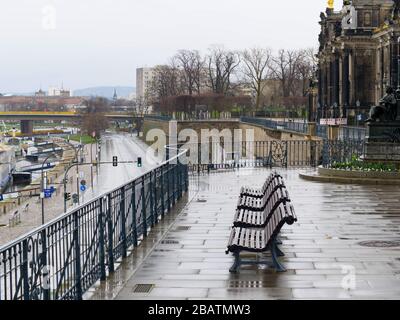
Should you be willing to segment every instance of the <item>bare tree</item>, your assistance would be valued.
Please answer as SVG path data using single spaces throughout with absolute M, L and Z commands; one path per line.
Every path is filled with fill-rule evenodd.
M 135 102 L 136 111 L 137 115 L 142 116 L 143 116 L 148 113 L 149 109 L 148 103 L 146 103 L 146 101 L 144 97 L 140 97 L 136 98 L 136 104 Z
M 313 76 L 313 72 L 316 67 L 317 63 L 317 59 L 316 57 L 314 48 L 308 48 L 306 49 L 300 50 L 300 53 L 301 59 L 299 59 L 297 67 L 299 79 L 302 81 L 302 88 L 304 97 L 307 93 L 309 85 L 309 81 Z
M 199 95 L 201 91 L 203 75 L 204 65 L 204 60 L 200 55 L 199 51 L 195 50 L 180 50 L 173 58 L 176 63 L 177 68 L 181 70 L 182 81 L 186 92 L 189 96 L 195 94 Z
M 212 90 L 213 93 L 218 94 L 222 94 L 226 95 L 232 87 L 232 77 L 235 70 L 240 64 L 240 58 L 238 53 L 231 51 L 226 50 L 222 47 L 217 46 L 210 49 L 207 58 L 208 85 Z
M 298 74 L 298 67 L 301 60 L 302 60 L 303 54 L 300 50 L 287 50 L 281 49 L 283 50 L 279 50 L 278 55 L 273 59 L 272 70 L 272 76 L 280 81 L 281 81 L 282 93 L 284 98 L 297 95 L 296 90 L 296 81 L 299 79 Z
M 83 103 L 87 106 L 84 112 L 83 119 L 82 128 L 85 133 L 89 135 L 94 135 L 99 138 L 102 132 L 103 131 L 108 128 L 109 124 L 108 120 L 105 115 L 109 109 L 109 103 L 107 99 L 103 98 L 93 98 L 88 100 Z
M 149 89 L 148 95 L 152 98 L 153 102 L 155 101 L 159 101 L 164 98 L 171 96 L 175 96 L 183 93 L 183 85 L 181 75 L 181 71 L 173 64 L 169 65 L 162 65 L 155 67 L 153 79 Z
M 258 110 L 260 106 L 262 93 L 265 86 L 265 81 L 270 73 L 270 67 L 272 58 L 271 49 L 253 48 L 248 50 L 244 50 L 241 55 L 242 55 L 243 66 L 242 71 L 244 78 L 246 83 L 250 84 L 255 93 L 256 97 L 255 106 L 256 110 Z

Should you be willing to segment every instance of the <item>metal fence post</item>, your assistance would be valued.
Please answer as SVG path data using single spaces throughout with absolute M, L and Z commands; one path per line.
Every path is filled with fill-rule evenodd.
M 108 268 L 110 273 L 113 273 L 115 269 L 114 268 L 114 263 L 113 242 L 113 226 L 112 211 L 112 207 L 111 194 L 107 194 L 107 204 L 106 216 L 108 231 Z
M 24 300 L 30 300 L 29 290 L 29 286 L 28 267 L 28 240 L 25 239 L 22 244 L 22 256 L 23 262 L 21 265 L 21 274 L 23 278 L 23 294 Z
M 198 143 L 197 150 L 198 158 L 197 163 L 198 161 L 197 166 L 197 171 L 199 175 L 200 173 L 200 167 L 202 164 L 202 154 L 201 143 Z
M 182 164 L 181 163 L 177 164 L 179 165 L 179 198 L 181 199 L 183 195 L 183 191 L 184 175 L 184 169 Z
M 138 242 L 137 223 L 137 216 L 136 197 L 136 185 L 134 181 L 132 184 L 132 197 L 131 201 L 132 211 L 132 223 L 131 227 L 133 234 L 133 239 L 134 247 L 136 247 L 138 246 Z
M 185 164 L 184 168 L 185 166 L 185 192 L 188 192 L 189 188 L 189 168 L 187 164 Z
M 151 227 L 153 228 L 155 224 L 155 219 L 154 206 L 153 191 L 154 193 L 153 186 L 153 172 L 150 172 L 149 175 L 150 179 L 149 180 L 149 189 L 148 187 L 149 192 L 149 196 L 150 212 Z
M 167 210 L 169 211 L 171 207 L 171 178 L 170 180 L 171 172 L 171 164 L 168 164 L 167 167 Z
M 310 164 L 311 166 L 316 167 L 317 165 L 317 153 L 316 155 L 317 150 L 316 145 L 316 141 L 310 141 Z
M 172 200 L 172 206 L 174 206 L 176 202 L 176 176 L 175 178 L 176 172 L 175 172 L 177 167 L 178 166 L 174 164 L 172 168 Z
M 284 163 L 285 168 L 288 168 L 288 141 L 286 141 L 285 144 L 285 165 Z
M 100 273 L 100 280 L 105 282 L 106 278 L 105 259 L 105 238 L 104 221 L 105 221 L 104 217 L 103 208 L 103 204 L 104 198 L 100 199 L 99 200 L 99 214 L 98 218 L 99 228 L 99 253 Z
M 322 163 L 324 168 L 328 167 L 331 163 L 330 162 L 330 158 L 329 141 L 327 140 L 323 140 L 322 155 Z
M 43 229 L 41 233 L 43 234 L 41 236 L 42 240 L 42 246 L 41 261 L 40 266 L 41 264 L 41 272 L 43 272 L 43 268 L 46 268 L 46 272 L 48 272 L 47 267 L 47 236 L 46 229 Z M 50 291 L 48 286 L 47 285 L 43 287 L 43 300 L 50 300 Z
M 122 248 L 122 258 L 126 258 L 127 256 L 127 246 L 126 227 L 126 221 L 125 202 L 125 196 L 126 196 L 125 192 L 125 188 L 124 185 L 121 189 L 120 209 L 121 228 Z
M 145 176 L 143 176 L 142 179 L 141 197 L 142 199 L 142 208 L 143 226 L 143 236 L 146 237 L 147 237 L 147 216 L 145 191 Z
M 180 181 L 181 180 L 180 173 L 181 175 L 180 168 L 180 163 L 176 164 L 176 194 L 176 198 L 178 201 L 181 197 L 181 193 L 180 192 L 181 188 Z
M 153 197 L 152 196 L 153 201 L 153 206 L 154 224 L 158 224 L 158 201 L 157 182 L 157 170 L 155 170 L 154 174 L 153 185 L 152 183 L 153 189 L 153 193 L 152 191 Z
M 75 261 L 75 278 L 76 296 L 76 300 L 82 300 L 82 294 L 83 296 L 82 290 L 81 275 L 82 277 L 81 270 L 81 256 L 80 249 L 79 228 L 80 228 L 79 221 L 79 211 L 77 211 L 73 213 L 74 227 L 73 237 L 74 241 Z
M 164 189 L 165 177 L 164 166 L 162 166 L 161 169 L 161 184 L 160 188 L 161 196 L 161 204 L 162 218 L 164 217 L 165 211 L 165 193 Z

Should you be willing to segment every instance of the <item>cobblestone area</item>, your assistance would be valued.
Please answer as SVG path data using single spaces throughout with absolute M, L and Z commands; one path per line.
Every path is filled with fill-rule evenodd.
M 282 249 L 286 255 L 282 261 L 288 272 L 279 274 L 259 266 L 244 266 L 239 274 L 233 275 L 228 272 L 234 258 L 224 254 L 227 244 L 238 194 L 242 185 L 261 185 L 270 171 L 244 169 L 237 172 L 219 173 L 192 178 L 188 204 L 157 227 L 150 236 L 120 267 L 117 272 L 104 283 L 93 289 L 87 297 L 93 299 L 229 299 L 234 300 L 257 299 L 400 299 L 400 247 L 373 247 L 383 241 L 393 241 L 395 245 L 400 239 L 400 186 L 373 186 L 326 184 L 300 180 L 297 170 L 281 170 L 287 184 L 299 221 L 291 227 L 286 226 L 282 232 Z M 152 284 L 150 293 L 134 293 L 137 284 Z M 361 245 L 367 240 L 371 246 Z

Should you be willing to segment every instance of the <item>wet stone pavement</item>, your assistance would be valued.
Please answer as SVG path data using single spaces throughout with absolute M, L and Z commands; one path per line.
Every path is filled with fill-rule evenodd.
M 148 239 L 123 262 L 115 273 L 105 282 L 97 285 L 86 295 L 87 299 L 228 299 L 232 300 L 267 299 L 400 299 L 400 187 L 327 184 L 301 180 L 298 176 L 299 170 L 278 170 L 284 178 L 298 217 L 298 223 L 292 226 L 285 226 L 281 233 L 283 243 L 281 249 L 287 255 L 280 260 L 287 269 L 286 273 L 277 273 L 262 266 L 242 266 L 240 274 L 230 274 L 229 269 L 233 262 L 233 257 L 225 254 L 240 187 L 244 185 L 261 186 L 270 171 L 262 169 L 242 169 L 238 171 L 230 171 L 190 178 L 190 191 L 185 202 L 181 202 L 172 214 L 154 229 Z M 381 241 L 386 241 L 398 247 L 377 247 Z

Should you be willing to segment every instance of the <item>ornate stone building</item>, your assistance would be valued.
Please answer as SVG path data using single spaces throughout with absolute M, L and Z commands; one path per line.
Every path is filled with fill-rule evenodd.
M 384 94 L 387 87 L 392 86 L 396 88 L 400 85 L 398 78 L 398 60 L 400 52 L 400 29 L 399 14 L 400 0 L 345 0 L 341 11 L 337 12 L 329 7 L 325 13 L 321 13 L 321 32 L 319 38 L 319 65 L 317 73 L 318 79 L 318 95 L 315 118 L 334 118 L 345 117 L 354 119 L 361 114 L 367 114 L 371 106 L 378 104 L 380 99 Z

